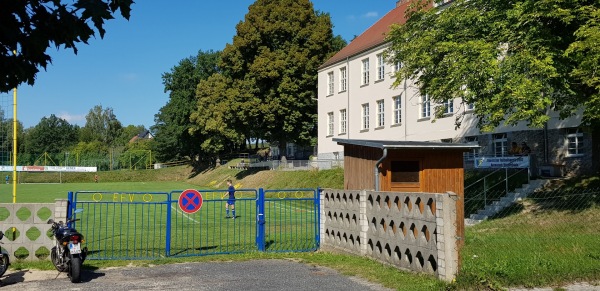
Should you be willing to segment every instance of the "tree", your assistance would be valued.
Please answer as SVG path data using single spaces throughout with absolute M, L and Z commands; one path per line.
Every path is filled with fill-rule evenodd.
M 236 26 L 237 32 L 232 44 L 227 44 L 223 52 L 220 66 L 226 79 L 231 79 L 231 92 L 238 95 L 227 97 L 228 106 L 217 106 L 223 110 L 232 110 L 237 120 L 230 120 L 241 134 L 253 134 L 254 136 L 241 136 L 243 140 L 252 137 L 257 137 L 279 142 L 280 147 L 284 147 L 287 141 L 307 145 L 316 136 L 317 110 L 317 68 L 334 52 L 334 40 L 331 21 L 329 15 L 315 11 L 311 2 L 307 0 L 259 0 L 250 6 L 245 19 Z M 230 114 L 224 111 L 216 114 L 223 116 Z M 199 103 L 198 110 L 202 110 L 203 103 Z
M 213 157 L 228 150 L 232 151 L 239 145 L 244 143 L 246 134 L 248 134 L 248 129 L 252 125 L 245 125 L 242 120 L 244 120 L 243 115 L 247 116 L 253 113 L 242 109 L 242 106 L 250 104 L 251 100 L 247 100 L 243 90 L 237 90 L 238 86 L 234 86 L 233 80 L 222 74 L 219 73 L 211 75 L 208 79 L 201 81 L 197 88 L 197 109 L 191 114 L 190 119 L 194 124 L 190 129 L 190 132 L 195 135 L 201 135 L 205 137 L 200 144 L 201 150 L 210 156 Z
M 219 71 L 217 66 L 220 52 L 210 51 L 199 51 L 197 55 L 181 60 L 178 65 L 172 68 L 170 72 L 162 75 L 165 92 L 169 92 L 169 101 L 159 111 L 155 116 L 155 125 L 151 127 L 155 137 L 154 150 L 159 160 L 164 161 L 178 160 L 186 157 L 192 159 L 201 155 L 200 146 L 204 138 L 199 132 L 193 133 L 189 131 L 193 124 L 189 118 L 196 105 L 196 88 L 199 82 Z
M 87 43 L 90 37 L 95 35 L 94 27 L 98 32 L 101 38 L 105 35 L 104 21 L 111 19 L 118 9 L 125 19 L 129 19 L 131 7 L 133 0 L 77 0 L 67 4 L 63 3 L 59 0 L 24 0 L 20 1 L 0 1 L 0 8 L 0 78 L 0 92 L 6 92 L 26 81 L 30 85 L 34 84 L 36 75 L 41 67 L 45 69 L 52 58 L 45 52 L 52 44 L 56 47 L 70 48 L 77 54 L 77 43 Z
M 600 40 L 600 3 L 596 0 L 577 0 L 569 1 L 547 0 L 458 0 L 449 5 L 443 6 L 443 11 L 425 8 L 428 1 L 416 0 L 405 24 L 394 26 L 388 36 L 391 46 L 388 53 L 391 63 L 399 62 L 403 64 L 396 76 L 396 85 L 406 78 L 414 80 L 421 94 L 428 94 L 433 101 L 441 102 L 455 98 L 461 98 L 464 104 L 473 104 L 479 127 L 484 131 L 490 131 L 502 123 L 512 125 L 524 120 L 530 127 L 542 127 L 549 119 L 549 110 L 558 111 L 563 119 L 583 109 L 583 125 L 591 126 L 596 153 L 600 153 L 599 130 L 600 126 L 600 50 L 597 45 Z M 455 122 L 459 127 L 462 120 L 460 115 Z
M 78 135 L 79 127 L 76 125 L 70 125 L 67 121 L 52 114 L 50 117 L 43 117 L 38 124 L 28 131 L 27 137 L 24 142 L 25 148 L 25 152 L 33 155 L 38 156 L 44 153 L 49 153 L 54 154 L 61 153 L 78 142 Z
M 116 146 L 115 142 L 121 134 L 122 128 L 121 123 L 117 119 L 113 112 L 113 108 L 108 107 L 104 110 L 101 105 L 95 105 L 86 116 L 86 124 L 81 130 L 80 140 L 86 142 L 98 141 L 104 143 L 108 146 Z

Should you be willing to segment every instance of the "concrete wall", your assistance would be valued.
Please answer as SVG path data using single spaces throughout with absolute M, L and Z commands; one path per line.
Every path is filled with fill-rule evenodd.
M 337 251 L 370 257 L 376 260 L 402 269 L 431 274 L 448 281 L 454 279 L 458 271 L 459 250 L 454 222 L 456 218 L 456 195 L 452 193 L 441 194 L 425 193 L 401 193 L 358 190 L 341 190 L 327 189 L 321 192 L 321 240 L 320 245 L 323 250 Z
M 0 230 L 7 234 L 1 241 L 1 247 L 9 253 L 11 262 L 16 260 L 15 253 L 18 249 L 22 248 L 26 249 L 29 254 L 24 260 L 32 261 L 47 260 L 48 256 L 37 257 L 35 252 L 45 252 L 47 255 L 53 246 L 53 238 L 47 235 L 52 225 L 46 223 L 51 218 L 58 221 L 66 221 L 68 202 L 66 199 L 57 199 L 55 203 L 18 203 L 14 204 L 6 203 L 0 203 L 0 222 Z M 13 235 L 13 226 L 15 230 Z

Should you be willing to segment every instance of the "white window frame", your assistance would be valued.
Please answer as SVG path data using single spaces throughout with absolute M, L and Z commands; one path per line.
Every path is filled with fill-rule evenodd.
M 470 153 L 465 153 L 465 155 L 468 160 L 472 160 L 477 157 L 479 157 L 481 152 L 481 148 L 479 146 L 478 148 L 474 148 Z M 477 136 L 466 136 L 465 139 L 465 143 L 479 145 L 479 137 Z
M 402 120 L 402 112 L 401 114 L 402 104 L 401 95 L 399 96 L 393 97 L 393 111 L 392 124 L 394 125 L 401 124 Z
M 329 112 L 327 113 L 328 119 L 328 127 L 327 136 L 333 136 L 334 132 L 334 114 L 333 112 Z
M 369 83 L 369 66 L 370 66 L 369 62 L 369 58 L 367 58 L 362 60 L 362 64 L 361 71 L 362 74 L 361 85 L 368 85 Z
M 426 94 L 421 96 L 420 116 L 422 118 L 430 118 L 431 116 L 431 101 L 429 95 Z
M 340 114 L 339 117 L 340 124 L 339 125 L 339 134 L 345 134 L 347 130 L 347 111 L 346 109 L 342 109 L 339 113 Z
M 384 127 L 385 125 L 385 104 L 384 99 L 383 99 L 376 101 L 377 105 L 377 127 Z
M 383 53 L 377 55 L 377 80 L 380 81 L 384 79 L 385 77 L 385 61 Z
M 494 156 L 499 157 L 500 157 L 508 156 L 508 144 L 507 135 L 506 133 L 502 133 L 500 134 L 494 134 L 493 137 L 493 144 Z
M 396 62 L 394 65 L 394 73 L 397 73 L 402 67 L 402 63 L 400 62 Z
M 333 95 L 334 93 L 334 75 L 333 71 L 327 73 L 327 95 Z
M 583 138 L 583 132 L 578 128 L 571 128 L 567 130 L 566 138 L 565 140 L 565 144 L 567 151 L 567 157 L 576 157 L 583 156 L 582 148 L 584 143 Z
M 361 115 L 362 120 L 361 129 L 364 130 L 368 130 L 369 128 L 369 103 L 366 103 L 362 104 L 362 117 Z
M 347 90 L 347 71 L 346 67 L 342 67 L 341 69 L 340 67 L 340 77 L 339 88 L 339 92 L 343 92 Z
M 454 101 L 455 100 L 451 99 L 443 103 L 444 109 L 444 114 L 453 114 L 454 112 Z

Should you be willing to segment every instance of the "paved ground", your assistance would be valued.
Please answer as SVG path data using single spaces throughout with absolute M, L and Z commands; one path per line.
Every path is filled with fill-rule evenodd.
M 343 290 L 352 291 L 375 290 L 390 290 L 356 278 L 343 276 L 336 271 L 328 268 L 303 264 L 288 260 L 254 260 L 245 262 L 212 262 L 171 264 L 145 268 L 141 267 L 106 269 L 91 271 L 85 270 L 82 274 L 83 282 L 76 284 L 71 283 L 64 273 L 59 273 L 55 271 L 9 271 L 1 280 L 2 289 L 27 290 L 173 290 L 318 290 Z
M 330 290 L 361 291 L 365 290 L 384 291 L 391 290 L 358 278 L 343 276 L 336 271 L 325 267 L 307 265 L 288 260 L 255 260 L 244 262 L 209 262 L 174 264 L 149 267 L 139 267 L 104 269 L 93 271 L 86 270 L 82 273 L 83 283 L 71 284 L 65 273 L 59 273 L 55 271 L 45 271 L 33 270 L 17 271 L 11 270 L 0 279 L 0 289 L 31 290 L 184 290 L 239 290 L 243 291 L 254 290 Z M 600 282 L 596 284 L 577 283 L 562 287 L 558 290 L 579 291 L 600 291 Z M 557 290 L 553 288 L 509 288 L 510 291 L 548 291 Z

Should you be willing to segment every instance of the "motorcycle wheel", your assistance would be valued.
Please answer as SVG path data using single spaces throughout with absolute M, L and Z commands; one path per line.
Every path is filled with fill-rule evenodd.
M 70 263 L 70 272 L 69 272 L 71 283 L 76 283 L 80 282 L 80 277 L 82 262 L 80 257 L 72 257 Z
M 57 250 L 56 247 L 53 247 L 51 251 L 51 260 L 56 269 L 60 272 L 64 272 L 65 271 L 65 267 L 64 266 L 60 261 L 60 259 L 57 254 Z
M 8 269 L 9 264 L 10 266 L 8 254 L 2 254 L 2 256 L 0 258 L 0 278 Z

